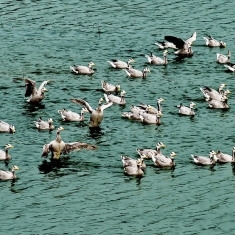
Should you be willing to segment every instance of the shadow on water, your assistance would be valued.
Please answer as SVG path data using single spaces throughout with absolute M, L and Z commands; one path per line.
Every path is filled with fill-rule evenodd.
M 101 139 L 105 133 L 103 132 L 101 127 L 90 127 L 89 130 L 88 138 L 89 137 L 96 140 L 101 140 Z
M 24 104 L 23 108 L 27 110 L 27 111 L 31 113 L 32 112 L 33 112 L 37 111 L 41 109 L 45 109 L 46 108 L 44 104 L 40 103 L 30 104 L 32 103 L 28 103 Z

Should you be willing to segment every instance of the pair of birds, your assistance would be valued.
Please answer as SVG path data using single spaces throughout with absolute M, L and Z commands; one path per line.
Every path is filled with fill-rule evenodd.
M 177 156 L 178 155 L 174 152 L 171 152 L 169 157 L 162 154 L 161 149 L 162 148 L 166 148 L 166 144 L 165 146 L 162 142 L 158 142 L 156 145 L 156 149 L 136 149 L 137 153 L 143 158 L 143 156 L 148 159 L 152 159 L 153 162 L 155 167 L 160 168 L 169 169 L 174 169 L 176 165 L 175 161 L 174 160 L 175 156 Z
M 231 93 L 229 90 L 227 90 L 223 91 L 223 88 L 227 85 L 225 84 L 220 84 L 218 91 L 217 91 L 214 89 L 207 86 L 205 86 L 202 88 L 200 88 L 200 89 L 204 95 L 205 99 L 208 104 L 210 108 L 219 109 L 229 109 L 229 105 L 227 103 L 228 99 L 227 95 Z
M 138 121 L 142 122 L 146 124 L 155 124 L 160 125 L 161 123 L 160 117 L 163 115 L 162 112 L 161 102 L 166 101 L 162 98 L 158 98 L 157 103 L 157 108 L 153 107 L 153 106 L 141 103 L 137 106 L 132 105 L 130 108 L 131 111 L 129 112 L 122 112 L 121 114 L 123 118 L 126 118 L 130 120 Z

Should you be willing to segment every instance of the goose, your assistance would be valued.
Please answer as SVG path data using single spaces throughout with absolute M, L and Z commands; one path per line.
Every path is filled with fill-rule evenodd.
M 193 102 L 191 102 L 189 107 L 184 106 L 182 103 L 179 105 L 177 107 L 179 111 L 179 114 L 190 116 L 194 116 L 195 114 L 194 110 L 193 109 L 194 105 L 195 106 L 197 105 Z
M 144 175 L 144 173 L 142 169 L 141 168 L 141 161 L 139 160 L 137 160 L 137 165 L 135 166 L 128 166 L 124 167 L 124 173 L 130 176 L 138 176 L 140 177 Z
M 229 70 L 233 72 L 235 72 L 235 64 L 232 64 L 228 65 L 224 65 L 224 67 L 225 67 Z
M 57 130 L 56 135 L 56 139 L 52 141 L 48 144 L 44 144 L 42 153 L 42 157 L 47 158 L 50 151 L 53 159 L 59 159 L 61 154 L 67 154 L 72 151 L 78 151 L 82 149 L 91 150 L 95 150 L 98 148 L 97 146 L 81 142 L 77 142 L 67 143 L 64 142 L 61 137 L 60 132 L 64 130 L 64 128 L 63 127 L 59 127 Z
M 191 154 L 191 156 L 195 164 L 203 166 L 204 165 L 209 165 L 214 166 L 216 163 L 217 159 L 215 155 L 216 154 L 214 150 L 213 152 L 212 149 L 209 153 L 209 158 L 204 156 L 199 156 Z
M 220 163 L 234 162 L 234 160 L 235 148 L 233 148 L 232 153 L 232 155 L 222 153 L 222 152 L 218 150 L 218 151 L 213 154 L 216 156 L 218 164 L 219 163 Z
M 145 157 L 146 159 L 145 155 L 142 155 L 140 159 L 136 160 L 131 158 L 127 156 L 121 156 L 122 161 L 123 165 L 123 167 L 131 166 L 132 167 L 137 167 L 137 161 L 139 160 L 141 164 L 141 167 L 139 167 L 143 170 L 146 169 L 146 165 L 143 160 Z
M 11 157 L 8 151 L 9 148 L 14 148 L 14 146 L 10 144 L 6 144 L 4 150 L 0 150 L 0 160 L 5 160 L 3 161 L 11 159 Z
M 123 69 L 127 74 L 130 78 L 146 78 L 147 76 L 147 72 L 151 73 L 150 72 L 150 69 L 148 68 L 144 68 L 142 71 L 131 68 L 125 68 L 127 69 Z
M 116 92 L 116 93 L 120 91 L 120 89 L 121 89 L 119 84 L 118 84 L 115 86 L 111 84 L 106 82 L 107 81 L 101 80 L 102 88 L 104 92 Z
M 131 112 L 122 112 L 121 114 L 123 118 L 126 118 L 130 120 L 141 121 L 141 122 L 143 121 L 143 117 L 141 115 L 140 117 L 140 112 L 143 112 L 141 111 L 143 110 L 139 111 L 138 107 L 136 110 L 135 107 L 137 107 L 132 105 L 130 108 L 131 110 Z
M 38 103 L 42 101 L 45 97 L 44 92 L 45 92 L 49 91 L 45 88 L 45 85 L 52 82 L 51 80 L 47 80 L 41 83 L 41 84 L 37 90 L 36 86 L 36 82 L 33 80 L 25 78 L 14 78 L 14 80 L 23 80 L 26 84 L 26 88 L 25 97 L 30 97 L 27 101 L 27 102 L 32 103 Z
M 149 113 L 154 114 L 159 114 L 157 113 L 162 112 L 161 102 L 166 101 L 162 98 L 158 98 L 157 101 L 157 108 L 154 107 L 150 105 L 147 105 L 143 103 L 137 104 L 139 105 L 137 106 L 142 108 Z
M 17 178 L 15 172 L 15 170 L 19 170 L 19 168 L 15 165 L 13 165 L 11 169 L 11 171 L 8 171 L 0 170 L 0 180 L 8 180 L 15 179 Z
M 63 110 L 58 110 L 58 112 L 61 116 L 64 122 L 65 121 L 73 121 L 80 122 L 84 121 L 85 117 L 84 116 L 84 112 L 88 112 L 87 108 L 84 108 L 84 106 L 81 110 L 81 114 L 79 114 L 70 110 L 62 109 Z
M 222 54 L 217 53 L 217 62 L 220 63 L 230 63 L 230 59 L 231 55 L 230 51 L 228 51 L 228 56 L 226 56 Z
M 157 57 L 151 53 L 149 57 L 149 55 L 145 55 L 145 56 L 150 64 L 161 65 L 167 65 L 168 63 L 167 59 L 167 55 L 168 51 L 166 49 L 163 54 L 164 59 L 163 59 L 159 57 Z
M 216 40 L 209 35 L 208 38 L 204 37 L 203 38 L 205 41 L 207 46 L 210 47 L 226 47 L 226 43 L 222 41 L 220 41 L 220 42 Z
M 78 74 L 82 74 L 87 75 L 92 74 L 94 73 L 94 69 L 93 71 L 92 66 L 94 66 L 96 65 L 92 62 L 91 61 L 88 65 L 88 67 L 86 66 L 80 66 L 78 65 L 70 66 L 70 68 L 74 73 Z
M 165 36 L 164 38 L 165 40 L 170 42 L 176 45 L 176 47 L 178 50 L 174 53 L 181 56 L 192 56 L 193 54 L 192 48 L 191 47 L 192 43 L 196 40 L 196 32 L 194 32 L 191 36 L 191 37 L 184 41 L 183 39 L 172 36 Z
M 125 105 L 126 105 L 126 101 L 124 97 L 126 93 L 124 90 L 121 92 L 121 97 L 116 96 L 112 94 L 106 95 L 105 93 L 104 95 L 106 102 L 113 102 L 114 104 Z
M 156 145 L 156 149 L 155 150 L 153 149 L 141 149 L 137 148 L 136 150 L 139 155 L 140 156 L 146 155 L 144 156 L 147 158 L 152 159 L 152 155 L 162 155 L 161 148 L 166 148 L 166 144 L 165 146 L 162 142 L 158 142 Z
M 101 97 L 99 100 L 98 107 L 95 109 L 92 108 L 85 100 L 79 99 L 70 99 L 70 101 L 76 104 L 78 104 L 86 107 L 90 114 L 91 114 L 90 117 L 89 127 L 99 127 L 103 119 L 104 115 L 103 111 L 111 106 L 112 106 L 113 102 L 109 102 L 103 105 L 100 104 L 104 101 L 103 100 Z
M 161 123 L 160 117 L 164 115 L 160 112 L 156 114 L 151 114 L 146 112 L 142 112 L 140 115 L 143 119 L 142 123 L 143 122 L 145 124 L 153 124 L 160 125 Z
M 0 120 L 0 132 L 15 133 L 16 129 L 15 131 L 15 126 L 9 124 Z
M 113 59 L 109 61 L 107 61 L 113 68 L 120 69 L 128 68 L 130 67 L 130 63 L 135 62 L 135 60 L 134 60 L 131 58 L 130 58 L 127 63 L 119 60 Z
M 213 99 L 214 99 L 219 96 L 220 98 L 220 95 L 223 95 L 223 88 L 227 85 L 223 83 L 222 85 L 221 83 L 219 87 L 217 92 L 215 89 L 214 89 L 207 86 L 205 86 L 202 88 L 200 88 L 200 89 L 204 95 L 205 97 L 209 96 Z
M 56 128 L 52 125 L 53 121 L 52 118 L 49 118 L 48 121 L 43 121 L 40 116 L 40 119 L 38 121 L 34 121 L 35 125 L 36 126 L 38 130 L 53 130 Z
M 155 159 L 153 156 L 154 165 L 159 168 L 174 168 L 176 164 L 175 165 L 174 157 L 178 155 L 174 152 L 171 152 L 170 155 L 170 157 L 164 156 L 159 157 L 155 157 Z
M 175 45 L 173 43 L 162 41 L 163 42 L 158 42 L 154 44 L 156 45 L 160 48 L 158 49 L 165 49 L 170 48 L 177 49 Z
M 210 108 L 219 109 L 229 109 L 229 105 L 227 103 L 228 98 L 227 97 L 223 95 L 224 96 L 222 96 L 220 101 L 218 100 L 211 99 L 208 95 L 206 98 L 206 101 L 208 104 Z

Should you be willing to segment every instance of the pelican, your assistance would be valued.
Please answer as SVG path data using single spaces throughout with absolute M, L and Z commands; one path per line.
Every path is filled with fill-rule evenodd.
M 210 47 L 226 47 L 226 43 L 222 41 L 220 41 L 220 42 L 216 40 L 209 35 L 208 38 L 204 37 L 203 38 L 205 41 L 207 46 Z
M 226 56 L 222 54 L 217 53 L 217 62 L 220 63 L 230 63 L 230 59 L 231 55 L 230 51 L 228 51 L 228 56 Z
M 62 109 L 63 110 L 58 110 L 58 112 L 61 116 L 63 119 L 63 121 L 73 121 L 80 122 L 84 121 L 85 117 L 84 116 L 84 112 L 88 112 L 87 108 L 82 107 L 84 108 L 81 109 L 81 113 L 79 114 L 70 110 Z
M 26 84 L 26 88 L 25 97 L 30 97 L 27 101 L 27 102 L 32 103 L 38 103 L 42 101 L 45 97 L 44 92 L 45 92 L 49 91 L 45 88 L 45 85 L 53 81 L 49 80 L 47 80 L 41 83 L 41 84 L 37 90 L 36 86 L 36 82 L 33 80 L 25 78 L 14 78 L 14 80 L 23 80 Z
M 5 160 L 3 161 L 11 159 L 11 157 L 8 151 L 9 148 L 14 148 L 14 146 L 10 144 L 6 144 L 4 150 L 0 150 L 0 160 Z
M 52 125 L 53 121 L 52 118 L 49 118 L 48 121 L 43 121 L 41 117 L 40 118 L 38 121 L 34 121 L 35 125 L 36 126 L 38 130 L 53 130 L 56 128 Z
M 166 49 L 163 54 L 164 59 L 163 57 L 163 59 L 159 57 L 157 57 L 151 53 L 149 57 L 149 55 L 145 55 L 145 56 L 150 64 L 161 65 L 167 65 L 168 63 L 167 59 L 167 55 L 168 51 Z
M 131 68 L 125 68 L 127 69 L 123 69 L 127 74 L 130 78 L 146 78 L 147 76 L 147 72 L 151 73 L 150 72 L 150 69 L 148 68 L 144 68 L 142 71 Z
M 194 105 L 195 106 L 197 105 L 193 102 L 191 102 L 189 107 L 184 106 L 182 103 L 176 107 L 179 109 L 179 114 L 190 116 L 194 116 L 195 114 L 194 110 L 193 109 Z
M 15 126 L 9 124 L 0 120 L 0 132 L 15 133 L 16 129 L 15 131 Z
M 107 93 L 112 92 L 116 92 L 116 93 L 120 91 L 120 89 L 121 89 L 119 84 L 116 85 L 116 86 L 106 82 L 107 81 L 101 80 L 102 88 L 104 92 L 109 92 Z
M 166 40 L 176 45 L 176 46 L 178 50 L 174 53 L 181 56 L 192 56 L 193 54 L 192 48 L 191 47 L 192 43 L 196 40 L 196 32 L 194 32 L 191 37 L 184 41 L 183 39 L 172 36 L 165 36 L 165 40 Z
M 213 152 L 212 149 L 209 153 L 209 158 L 204 156 L 199 156 L 191 154 L 191 158 L 192 157 L 195 164 L 203 166 L 201 165 L 209 165 L 214 166 L 216 163 L 217 159 L 215 155 L 216 154 L 214 150 Z
M 126 105 L 126 101 L 124 97 L 126 93 L 124 90 L 121 92 L 121 97 L 116 96 L 112 94 L 106 95 L 105 93 L 104 95 L 106 102 L 113 102 L 114 104 L 125 105 Z
M 158 49 L 165 49 L 170 48 L 177 49 L 175 45 L 173 43 L 162 41 L 163 42 L 158 42 L 154 44 L 156 45 L 160 48 Z
M 127 63 L 119 60 L 113 59 L 109 61 L 107 61 L 113 68 L 120 69 L 128 68 L 130 67 L 130 63 L 135 62 L 135 60 L 134 60 L 131 58 L 130 58 Z
M 162 155 L 161 148 L 166 148 L 166 144 L 165 146 L 162 142 L 158 142 L 156 145 L 156 149 L 155 150 L 153 149 L 136 149 L 136 150 L 139 155 L 140 156 L 141 156 L 145 155 L 146 157 L 147 158 L 152 159 L 152 155 Z
M 170 157 L 164 156 L 159 157 L 155 157 L 155 159 L 153 156 L 154 165 L 159 168 L 174 168 L 176 164 L 175 165 L 174 157 L 178 155 L 174 152 L 171 152 Z
M 66 154 L 72 151 L 78 151 L 82 149 L 91 150 L 95 150 L 99 147 L 81 142 L 79 142 L 65 143 L 62 139 L 60 133 L 60 132 L 64 130 L 64 128 L 63 127 L 59 127 L 57 130 L 56 135 L 56 139 L 52 141 L 48 144 L 46 144 L 43 146 L 42 157 L 48 157 L 49 152 L 51 152 L 52 158 L 57 159 L 59 159 L 61 154 Z
M 111 106 L 112 106 L 113 103 L 111 102 L 109 102 L 103 105 L 100 104 L 104 101 L 103 100 L 101 97 L 98 104 L 98 107 L 95 109 L 92 108 L 85 100 L 79 99 L 70 99 L 70 101 L 76 104 L 78 104 L 86 107 L 90 114 L 90 121 L 89 126 L 92 127 L 99 127 L 103 119 L 104 115 L 103 111 L 107 108 Z
M 227 103 L 228 98 L 227 97 L 223 95 L 224 96 L 222 96 L 220 101 L 218 100 L 211 99 L 209 96 L 206 96 L 206 101 L 208 104 L 210 108 L 219 109 L 229 109 L 229 105 Z
M 137 160 L 137 165 L 135 166 L 128 166 L 124 167 L 124 170 L 125 174 L 126 174 L 130 176 L 138 176 L 140 177 L 144 175 L 143 169 L 142 171 L 141 168 L 141 164 L 142 164 L 140 160 Z
M 88 67 L 86 66 L 80 66 L 78 65 L 70 66 L 70 68 L 74 73 L 78 74 L 82 74 L 87 75 L 92 74 L 94 73 L 94 69 L 93 71 L 92 66 L 94 66 L 96 65 L 92 62 L 91 61 L 88 65 Z
M 11 171 L 6 171 L 0 170 L 0 180 L 8 180 L 15 179 L 17 178 L 15 172 L 15 170 L 19 170 L 19 168 L 15 165 L 13 165 L 11 169 Z
M 143 160 L 145 157 L 146 159 L 145 155 L 142 155 L 140 159 L 136 160 L 131 158 L 127 156 L 121 156 L 122 161 L 123 165 L 123 167 L 131 166 L 132 167 L 137 167 L 137 161 L 139 160 L 141 164 L 140 168 L 143 170 L 146 169 L 146 165 Z

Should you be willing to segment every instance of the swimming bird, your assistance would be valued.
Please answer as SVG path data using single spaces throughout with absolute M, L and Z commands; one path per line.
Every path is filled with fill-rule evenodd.
M 128 68 L 130 67 L 130 63 L 135 62 L 135 60 L 134 60 L 131 58 L 130 58 L 127 63 L 120 60 L 113 59 L 109 61 L 107 61 L 113 68 L 120 69 Z
M 125 68 L 127 69 L 123 69 L 130 78 L 144 78 L 144 80 L 147 76 L 147 72 L 151 73 L 150 72 L 150 69 L 148 68 L 144 68 L 142 71 L 131 68 Z
M 138 104 L 138 108 L 139 107 L 143 108 L 146 112 L 153 114 L 159 114 L 157 113 L 162 112 L 162 109 L 161 102 L 166 101 L 162 98 L 158 98 L 157 101 L 157 108 L 153 107 L 153 106 L 142 103 Z
M 92 62 L 91 61 L 88 65 L 88 67 L 86 66 L 80 66 L 78 65 L 70 66 L 70 68 L 74 73 L 78 74 L 82 74 L 87 75 L 92 74 L 94 73 L 94 69 L 93 71 L 92 66 L 94 66 L 96 65 Z
M 0 180 L 8 180 L 15 179 L 17 178 L 15 172 L 15 170 L 19 170 L 19 168 L 15 165 L 13 165 L 11 169 L 11 171 L 8 171 L 0 170 Z
M 154 44 L 156 45 L 160 48 L 158 49 L 165 49 L 170 48 L 177 49 L 175 45 L 173 43 L 162 41 L 163 42 L 158 42 Z
M 104 95 L 106 102 L 113 102 L 114 104 L 125 105 L 126 105 L 126 101 L 124 97 L 126 93 L 124 90 L 121 92 L 121 97 L 116 96 L 112 94 L 106 95 L 108 94 L 104 94 Z
M 149 55 L 145 55 L 145 56 L 150 64 L 161 65 L 167 65 L 168 63 L 167 59 L 167 55 L 168 51 L 166 49 L 163 54 L 164 59 L 163 57 L 163 59 L 159 57 L 158 57 L 151 53 L 149 57 Z
M 156 114 L 146 113 L 148 112 L 143 112 L 139 114 L 141 115 L 139 116 L 143 117 L 142 123 L 143 122 L 145 124 L 153 124 L 160 125 L 161 123 L 160 117 L 164 115 L 160 112 Z
M 144 173 L 142 169 L 141 168 L 141 161 L 139 160 L 137 160 L 137 165 L 135 166 L 128 166 L 124 167 L 124 173 L 130 176 L 136 176 L 140 177 L 144 175 Z
M 171 152 L 169 157 L 165 156 L 161 156 L 159 155 L 156 157 L 153 156 L 154 165 L 159 168 L 174 168 L 176 164 L 175 165 L 174 157 L 178 155 L 174 152 Z
M 100 104 L 104 101 L 103 100 L 101 97 L 99 100 L 98 107 L 95 109 L 92 108 L 85 100 L 79 99 L 70 99 L 70 101 L 76 104 L 78 104 L 86 107 L 90 114 L 90 119 L 89 126 L 92 127 L 99 127 L 103 119 L 104 115 L 104 110 L 109 107 L 112 106 L 113 102 L 109 102 L 102 105 Z
M 11 159 L 11 157 L 8 151 L 9 148 L 14 148 L 14 146 L 10 144 L 6 144 L 4 150 L 0 150 L 0 160 L 5 160 L 3 161 Z
M 95 150 L 98 148 L 97 146 L 81 142 L 77 142 L 67 143 L 64 142 L 61 137 L 60 132 L 64 130 L 64 128 L 63 127 L 59 127 L 57 130 L 56 135 L 56 139 L 52 141 L 48 144 L 46 144 L 43 146 L 42 157 L 48 157 L 49 152 L 51 152 L 51 154 L 52 158 L 57 159 L 59 159 L 61 154 L 66 154 L 72 151 L 78 151 L 82 149 L 91 150 Z
M 16 129 L 15 131 L 15 126 L 9 124 L 0 120 L 0 132 L 15 133 Z
M 165 36 L 164 39 L 174 44 L 178 50 L 174 53 L 181 56 L 192 56 L 193 54 L 192 48 L 191 47 L 192 43 L 196 40 L 196 32 L 194 32 L 188 39 L 184 41 L 183 39 L 175 37 L 176 36 Z
M 220 101 L 218 100 L 211 99 L 207 94 L 206 97 L 207 95 L 206 100 L 206 101 L 208 104 L 210 108 L 219 109 L 229 109 L 229 105 L 227 104 L 228 98 L 225 96 L 224 95 L 222 96 Z
M 48 121 L 43 121 L 41 117 L 40 118 L 38 121 L 34 121 L 35 125 L 36 126 L 38 130 L 54 130 L 55 128 L 52 123 L 53 123 L 53 122 L 52 118 L 49 118 Z
M 103 80 L 101 80 L 102 87 L 103 91 L 108 93 L 111 92 L 116 92 L 116 93 L 120 91 L 120 89 L 121 89 L 119 84 L 115 85 L 110 84 Z
M 230 59 L 231 55 L 230 51 L 228 51 L 228 56 L 226 56 L 222 54 L 217 53 L 216 55 L 217 57 L 217 62 L 220 63 L 230 63 Z
M 62 109 L 63 110 L 58 110 L 59 115 L 60 114 L 63 119 L 63 121 L 74 121 L 81 122 L 85 120 L 84 112 L 88 112 L 87 108 L 84 107 L 81 109 L 81 113 L 79 114 L 70 110 Z
M 209 153 L 209 158 L 204 156 L 199 156 L 191 154 L 191 158 L 192 157 L 195 164 L 203 166 L 204 165 L 209 165 L 214 166 L 216 163 L 217 159 L 215 155 L 216 154 L 215 152 L 211 150 Z
M 216 156 L 218 164 L 219 163 L 221 163 L 234 162 L 235 148 L 235 146 L 232 150 L 232 155 L 222 153 L 222 152 L 218 150 L 217 152 L 214 152 L 215 157 Z
M 216 40 L 209 35 L 208 38 L 204 37 L 203 38 L 205 41 L 207 46 L 212 47 L 226 47 L 226 43 L 222 41 L 220 41 L 220 42 Z
M 231 64 L 231 63 L 228 65 L 224 65 L 224 67 L 225 67 L 229 70 L 233 72 L 235 72 L 235 64 Z
M 195 114 L 194 110 L 193 109 L 194 105 L 195 106 L 197 105 L 193 102 L 191 102 L 189 107 L 184 106 L 182 103 L 180 105 L 176 106 L 178 108 L 179 112 L 179 114 L 190 116 L 194 116 Z
M 122 161 L 123 165 L 123 167 L 131 166 L 132 167 L 137 167 L 137 161 L 140 160 L 139 161 L 141 164 L 140 168 L 143 170 L 146 169 L 146 165 L 143 160 L 145 157 L 146 159 L 145 155 L 141 155 L 141 158 L 140 159 L 137 160 L 133 159 L 127 156 L 121 156 Z
M 51 80 L 47 80 L 41 83 L 41 84 L 37 90 L 36 84 L 37 83 L 33 80 L 25 78 L 14 78 L 14 80 L 23 80 L 26 84 L 26 88 L 25 97 L 30 97 L 27 101 L 27 102 L 32 103 L 38 103 L 42 101 L 45 97 L 44 91 L 45 92 L 49 91 L 45 88 L 45 85 L 52 82 Z
M 130 110 L 131 108 L 131 112 L 123 112 L 121 113 L 122 117 L 132 120 L 139 121 L 143 122 L 141 121 L 143 121 L 143 117 L 139 115 L 141 114 L 140 113 L 144 110 L 138 108 L 138 107 L 131 105 Z
M 208 96 L 213 99 L 217 99 L 218 96 L 220 100 L 221 99 L 220 96 L 224 94 L 223 89 L 226 85 L 227 84 L 220 84 L 219 89 L 218 87 L 218 91 L 214 89 L 207 86 L 205 86 L 202 88 L 200 88 L 200 89 L 206 98 Z
M 165 146 L 162 142 L 158 142 L 156 145 L 156 149 L 141 149 L 137 148 L 136 150 L 139 155 L 140 156 L 141 156 L 145 155 L 146 157 L 147 158 L 152 159 L 152 155 L 156 156 L 157 155 L 162 155 L 161 148 L 166 148 L 166 144 Z

